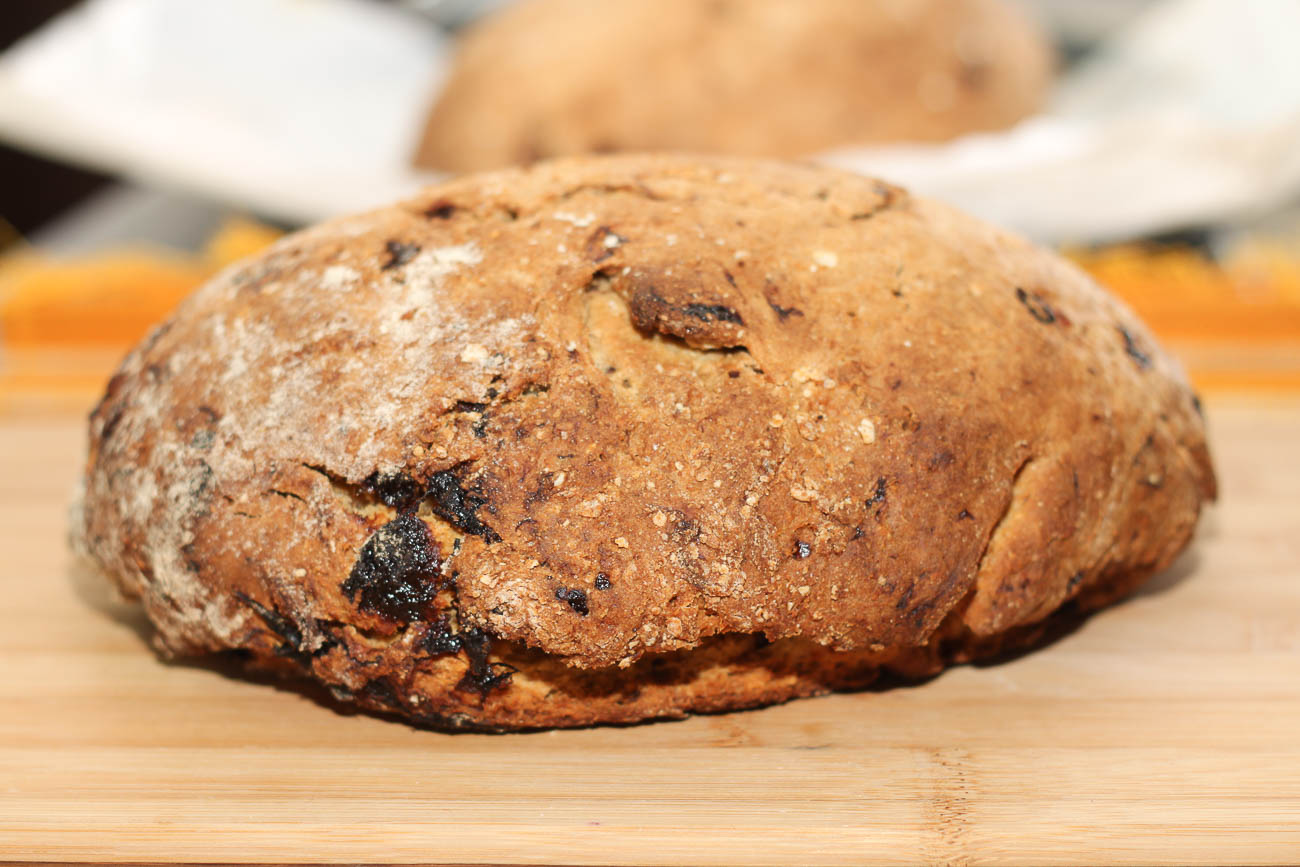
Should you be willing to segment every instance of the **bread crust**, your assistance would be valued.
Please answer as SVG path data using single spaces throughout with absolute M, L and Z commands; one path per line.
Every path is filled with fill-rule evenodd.
M 551 157 L 602 152 L 678 150 L 754 156 L 794 157 L 839 147 L 884 142 L 946 140 L 968 132 L 1007 128 L 1042 106 L 1052 78 L 1053 57 L 1044 34 L 1006 0 L 675 0 L 524 0 L 484 20 L 462 38 L 448 79 L 430 113 L 416 157 L 417 164 L 441 170 L 482 170 Z
M 654 156 L 563 161 L 457 180 L 396 206 L 298 232 L 206 285 L 129 355 L 91 417 L 81 544 L 125 593 L 141 599 L 167 653 L 196 654 L 239 648 L 260 663 L 297 668 L 367 706 L 394 709 L 416 720 L 491 727 L 579 725 L 749 706 L 867 682 L 882 668 L 920 675 L 1018 640 L 1066 603 L 1090 609 L 1126 592 L 1181 551 L 1215 485 L 1198 406 L 1181 373 L 1135 316 L 1065 261 L 1016 237 L 877 181 L 811 166 L 731 159 Z

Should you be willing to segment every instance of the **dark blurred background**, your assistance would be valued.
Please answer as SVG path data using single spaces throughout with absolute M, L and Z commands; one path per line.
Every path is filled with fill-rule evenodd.
M 0 213 L 20 235 L 27 235 L 90 194 L 109 184 L 108 177 L 44 159 L 0 143 Z M 56 15 L 76 5 L 77 0 L 3 0 L 3 10 L 0 14 L 0 52 Z M 0 246 L 15 239 L 0 236 Z

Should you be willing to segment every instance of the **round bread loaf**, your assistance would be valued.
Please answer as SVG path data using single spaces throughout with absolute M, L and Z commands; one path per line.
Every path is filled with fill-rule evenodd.
M 683 150 L 755 156 L 797 156 L 840 146 L 880 142 L 945 140 L 967 132 L 1008 127 L 1039 109 L 1051 79 L 1052 55 L 1041 33 L 1005 0 L 524 0 L 479 24 L 462 39 L 449 79 L 429 117 L 415 162 L 440 170 L 477 170 L 565 155 L 616 151 Z
M 666 156 L 582 159 L 464 178 L 396 206 L 299 232 L 200 289 L 128 356 L 91 418 L 81 544 L 124 592 L 142 600 L 164 651 L 186 655 L 237 649 L 257 663 L 311 675 L 345 698 L 425 724 L 505 728 L 620 722 L 752 706 L 868 683 L 883 670 L 913 676 L 1025 642 L 1062 606 L 1085 611 L 1117 597 L 1169 562 L 1190 539 L 1201 503 L 1216 491 L 1198 405 L 1179 371 L 1132 314 L 1071 265 L 1021 239 L 880 182 L 820 168 L 771 162 Z

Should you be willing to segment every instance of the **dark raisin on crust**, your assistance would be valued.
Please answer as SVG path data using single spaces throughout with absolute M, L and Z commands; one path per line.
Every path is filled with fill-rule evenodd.
M 432 622 L 420 645 L 429 655 L 434 656 L 459 653 L 462 648 L 461 636 L 453 631 L 446 615 Z
M 783 307 L 774 302 L 769 299 L 767 303 L 772 310 L 776 313 L 779 320 L 783 322 L 792 316 L 804 316 L 803 312 L 797 308 L 793 307 Z
M 682 312 L 686 315 L 704 321 L 724 321 L 744 326 L 744 321 L 740 314 L 724 305 L 692 303 L 682 306 Z
M 1017 287 L 1015 293 L 1017 298 L 1036 320 L 1044 324 L 1051 324 L 1056 322 L 1057 316 L 1053 310 L 1038 294 L 1026 292 L 1023 288 Z
M 886 478 L 882 476 L 876 480 L 875 489 L 871 497 L 866 500 L 865 504 L 868 508 L 884 501 L 887 495 L 887 482 Z
M 457 207 L 453 204 L 445 200 L 439 200 L 428 207 L 425 211 L 425 215 L 430 218 L 437 219 L 449 219 L 455 214 Z
M 479 536 L 489 543 L 500 542 L 500 536 L 477 516 L 477 510 L 487 503 L 485 499 L 464 489 L 458 476 L 451 470 L 437 472 L 430 478 L 425 496 L 434 512 L 457 529 L 469 534 Z
M 242 602 L 252 608 L 266 625 L 283 643 L 276 649 L 276 653 L 304 664 L 309 657 L 303 650 L 303 640 L 301 630 L 293 622 L 276 611 L 263 605 L 240 591 L 235 591 L 233 595 Z
M 392 240 L 386 242 L 385 248 L 389 258 L 382 266 L 381 270 L 388 270 L 402 266 L 410 262 L 420 251 L 420 245 Z
M 628 239 L 616 233 L 608 226 L 601 226 L 589 236 L 585 246 L 589 258 L 595 263 L 600 263 L 613 256 L 619 247 L 627 243 Z
M 424 521 L 409 512 L 399 516 L 376 530 L 363 546 L 350 574 L 340 587 L 343 593 L 362 610 L 375 613 L 391 621 L 405 623 L 422 618 L 437 595 L 441 565 L 439 548 Z
M 505 663 L 493 663 L 488 660 L 491 644 L 491 636 L 477 628 L 469 628 L 461 631 L 459 637 L 461 646 L 465 652 L 470 666 L 458 686 L 461 690 L 478 692 L 481 696 L 485 696 L 494 689 L 501 687 L 507 684 L 517 669 Z
M 1151 366 L 1151 358 L 1139 348 L 1133 335 L 1122 325 L 1115 326 L 1123 339 L 1125 352 L 1132 358 L 1139 369 L 1145 370 Z
M 585 617 L 589 614 L 588 601 L 585 591 L 575 588 L 558 587 L 555 592 L 556 599 L 566 602 L 573 611 Z
M 377 497 L 382 502 L 392 508 L 404 510 L 414 505 L 423 494 L 424 488 L 417 480 L 402 473 L 391 473 L 381 474 L 377 472 L 362 481 L 362 488 Z

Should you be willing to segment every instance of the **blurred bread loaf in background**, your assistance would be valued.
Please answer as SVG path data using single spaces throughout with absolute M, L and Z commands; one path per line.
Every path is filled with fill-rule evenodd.
M 761 156 L 799 156 L 846 145 L 901 141 L 941 141 L 974 131 L 1004 129 L 1038 110 L 1053 78 L 1054 55 L 1043 33 L 1015 7 L 1001 0 L 520 0 L 473 26 L 461 39 L 450 76 L 431 111 L 415 160 L 420 166 L 449 171 L 476 170 L 570 154 L 628 151 L 679 150 Z

